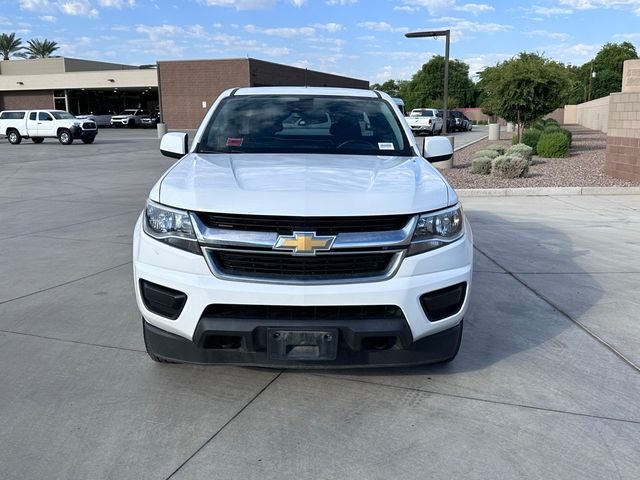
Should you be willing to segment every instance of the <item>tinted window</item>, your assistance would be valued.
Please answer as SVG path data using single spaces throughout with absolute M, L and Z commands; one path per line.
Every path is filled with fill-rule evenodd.
M 433 114 L 432 110 L 412 110 L 411 114 L 409 115 L 412 117 L 431 117 L 434 115 Z
M 38 116 L 38 120 L 41 121 L 51 121 L 53 120 L 51 116 L 48 113 L 44 112 L 39 112 Z
M 200 143 L 199 151 L 207 153 L 245 152 L 250 153 L 303 153 L 381 155 L 412 155 L 413 153 L 391 106 L 380 98 L 304 96 L 262 96 L 252 95 L 230 97 L 223 100 L 206 127 Z
M 135 115 L 137 114 L 137 110 L 125 110 L 120 114 L 123 115 Z
M 37 112 L 31 112 L 29 116 L 29 119 L 35 121 L 37 117 Z
M 74 119 L 75 117 L 71 114 L 67 112 L 63 111 L 56 111 L 50 113 L 57 119 Z
M 0 119 L 23 119 L 25 115 L 25 112 L 2 112 L 0 115 Z

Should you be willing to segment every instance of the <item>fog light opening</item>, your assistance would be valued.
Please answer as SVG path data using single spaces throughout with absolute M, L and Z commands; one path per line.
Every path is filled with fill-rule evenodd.
M 362 346 L 363 350 L 387 350 L 391 348 L 396 344 L 397 338 L 394 336 L 378 336 L 374 337 L 367 337 L 362 340 Z

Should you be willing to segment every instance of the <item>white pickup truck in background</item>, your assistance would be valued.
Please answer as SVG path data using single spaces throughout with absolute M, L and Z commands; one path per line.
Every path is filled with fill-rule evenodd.
M 61 144 L 66 145 L 73 143 L 74 139 L 80 139 L 86 144 L 92 144 L 98 132 L 96 123 L 92 121 L 81 121 L 66 111 L 52 110 L 12 110 L 0 112 L 0 134 L 5 135 L 10 143 L 16 145 L 21 143 L 22 139 L 30 138 L 35 143 L 42 143 L 45 138 L 57 138 Z
M 436 109 L 426 108 L 419 108 L 412 110 L 409 116 L 406 120 L 414 134 L 421 134 L 421 133 L 433 135 L 440 135 L 443 130 L 443 120 L 440 111 Z

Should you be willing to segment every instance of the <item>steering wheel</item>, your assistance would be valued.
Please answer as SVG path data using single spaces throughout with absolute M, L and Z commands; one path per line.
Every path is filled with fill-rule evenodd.
M 342 142 L 336 146 L 336 149 L 340 149 L 351 144 L 363 146 L 364 148 L 365 149 L 370 150 L 374 149 L 374 146 L 370 142 L 363 140 L 354 139 L 350 139 L 343 142 Z

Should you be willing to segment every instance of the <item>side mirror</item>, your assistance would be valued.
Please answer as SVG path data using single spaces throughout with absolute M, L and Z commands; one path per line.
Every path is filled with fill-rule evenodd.
M 435 137 L 431 138 L 427 138 L 424 142 L 423 155 L 430 163 L 450 160 L 453 156 L 453 145 L 449 139 L 445 137 Z
M 161 153 L 165 156 L 175 158 L 182 158 L 188 151 L 188 134 L 180 132 L 173 132 L 164 134 L 161 140 L 160 149 Z

